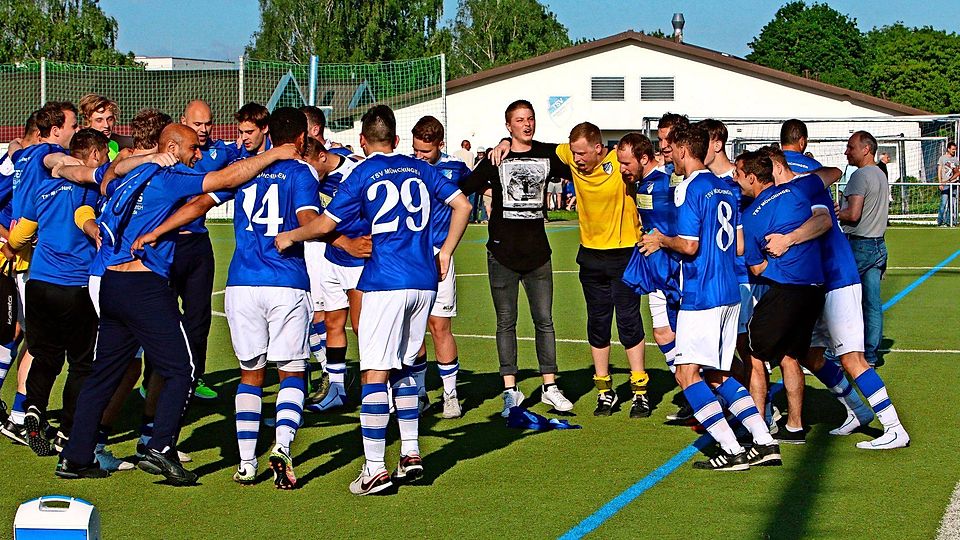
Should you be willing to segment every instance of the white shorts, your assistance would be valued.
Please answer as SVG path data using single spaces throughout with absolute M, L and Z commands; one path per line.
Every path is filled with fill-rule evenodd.
M 314 291 L 315 282 L 311 274 L 311 291 L 314 298 L 314 307 L 319 306 L 319 309 L 328 312 L 348 308 L 349 304 L 346 291 L 356 288 L 363 270 L 363 266 L 353 267 L 348 267 L 337 265 L 322 257 L 318 265 L 319 279 L 318 291 Z
M 322 279 L 324 270 L 325 256 L 324 256 L 327 243 L 318 241 L 308 241 L 304 243 L 304 254 L 309 280 L 311 297 L 314 311 L 324 311 L 324 306 L 322 294 Z
M 434 317 L 449 318 L 457 317 L 457 302 L 456 281 L 454 259 L 451 257 L 448 271 L 446 277 L 438 283 L 438 288 L 435 301 L 430 312 L 430 316 Z M 440 251 L 435 249 L 435 253 Z
M 28 267 L 26 271 L 14 273 L 18 292 L 18 302 L 19 302 L 17 315 L 21 330 L 25 332 L 25 289 L 26 283 L 29 278 L 30 271 Z
M 811 342 L 811 347 L 821 347 L 832 350 L 838 356 L 852 352 L 861 352 L 865 351 L 864 342 L 864 326 L 861 300 L 862 290 L 860 283 L 826 292 L 823 312 L 814 329 Z
M 740 304 L 733 304 L 704 310 L 680 310 L 678 314 L 676 336 L 676 356 L 673 364 L 694 364 L 709 369 L 727 371 L 731 369 L 737 338 L 737 332 Z
M 652 322 L 652 328 L 662 328 L 670 326 L 665 295 L 662 291 L 656 290 L 648 295 L 649 310 Z
M 100 316 L 100 306 L 99 302 L 102 276 L 98 276 L 90 275 L 88 282 L 88 292 L 98 317 Z
M 274 362 L 307 359 L 310 355 L 308 335 L 313 312 L 309 293 L 305 290 L 283 287 L 230 286 L 225 289 L 225 310 L 234 350 L 239 360 L 247 361 L 266 354 L 265 360 Z
M 739 283 L 740 301 L 740 311 L 738 321 L 738 334 L 743 334 L 747 333 L 748 323 L 753 313 L 753 309 L 757 301 L 753 294 L 753 286 L 749 283 Z
M 361 371 L 370 370 L 386 371 L 399 369 L 404 365 L 412 365 L 423 342 L 430 310 L 436 295 L 435 291 L 415 290 L 393 290 L 363 292 L 358 331 L 358 339 Z

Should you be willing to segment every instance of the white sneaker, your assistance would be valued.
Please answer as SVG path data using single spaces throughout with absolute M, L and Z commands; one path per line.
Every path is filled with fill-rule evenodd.
M 872 450 L 884 450 L 908 447 L 911 439 L 902 425 L 898 425 L 884 431 L 883 435 L 871 441 L 861 441 L 856 444 L 857 448 Z
M 514 407 L 520 406 L 525 398 L 524 394 L 518 390 L 505 390 L 502 395 L 503 396 L 504 404 L 503 410 L 501 416 L 505 418 L 509 416 L 510 410 Z
M 352 482 L 349 487 L 350 492 L 356 495 L 363 496 L 373 494 L 389 488 L 393 485 L 389 473 L 383 468 L 371 474 L 367 474 L 366 466 L 364 466 L 361 471 L 359 476 Z
M 459 403 L 456 391 L 448 394 L 445 391 L 442 398 L 443 402 L 443 408 L 442 417 L 448 419 L 459 418 L 462 414 L 462 409 Z
M 546 404 L 557 411 L 564 412 L 570 411 L 573 407 L 573 403 L 563 395 L 562 391 L 555 384 L 550 386 L 548 390 L 542 392 L 541 402 Z
M 841 426 L 829 431 L 829 435 L 841 436 L 845 436 L 850 434 L 860 427 L 868 425 L 874 419 L 874 412 L 868 407 L 864 406 L 854 410 L 848 410 L 847 417 Z

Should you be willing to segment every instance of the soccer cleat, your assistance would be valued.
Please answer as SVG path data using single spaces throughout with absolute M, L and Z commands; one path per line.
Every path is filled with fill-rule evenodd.
M 155 449 L 147 448 L 143 458 L 138 464 L 139 468 L 151 474 L 160 475 L 164 476 L 171 484 L 179 486 L 185 486 L 195 484 L 198 477 L 196 474 L 183 468 L 179 461 L 175 450 L 170 449 L 164 453 Z
M 61 431 L 57 431 L 51 439 L 54 452 L 58 454 L 62 452 L 64 447 L 70 438 Z
M 284 450 L 280 445 L 276 445 L 271 453 L 269 458 L 270 466 L 274 473 L 274 483 L 277 488 L 286 490 L 295 489 L 297 480 L 294 472 L 292 459 L 287 451 Z
M 329 391 L 320 403 L 313 404 L 306 407 L 306 409 L 315 412 L 324 412 L 336 409 L 342 407 L 346 402 L 346 396 L 344 387 L 339 384 L 331 384 Z
M 198 379 L 196 386 L 194 390 L 194 396 L 199 399 L 204 400 L 212 400 L 218 398 L 218 393 L 214 390 L 205 384 L 202 379 Z
M 427 393 L 423 391 L 423 393 L 418 394 L 418 409 L 421 416 L 431 407 L 431 403 Z
M 521 406 L 522 403 L 525 398 L 524 394 L 520 391 L 515 389 L 514 390 L 506 389 L 502 395 L 504 404 L 501 416 L 505 418 L 508 417 L 512 408 Z
M 23 424 L 16 424 L 12 419 L 8 418 L 0 428 L 0 432 L 16 444 L 27 445 L 26 432 Z
M 375 494 L 389 488 L 393 485 L 388 472 L 384 468 L 374 474 L 368 475 L 364 466 L 361 471 L 360 475 L 350 484 L 349 489 L 351 493 L 360 496 Z
M 750 466 L 782 466 L 782 461 L 779 446 L 777 443 L 762 445 L 753 445 L 747 453 L 747 458 Z
M 145 456 L 147 452 L 147 448 L 146 444 L 142 442 L 138 442 L 136 448 L 136 457 L 142 460 Z M 192 456 L 188 453 L 177 450 L 178 459 L 180 463 L 188 463 L 193 461 Z
M 459 418 L 462 414 L 462 410 L 456 391 L 449 393 L 444 393 L 442 397 L 443 407 L 442 417 L 445 419 Z
M 95 450 L 95 460 L 101 469 L 110 472 L 133 470 L 136 466 L 132 463 L 115 457 L 110 450 L 106 449 L 105 444 L 98 443 Z
M 861 427 L 868 425 L 874 419 L 874 413 L 869 407 L 864 406 L 854 410 L 848 411 L 847 417 L 841 426 L 829 431 L 829 435 L 844 436 L 849 435 Z
M 395 470 L 390 477 L 391 481 L 398 484 L 407 483 L 411 483 L 423 476 L 423 469 L 422 458 L 417 454 L 411 454 L 406 456 L 402 456 Z
M 615 392 L 608 390 L 609 391 L 599 392 L 597 400 L 597 406 L 594 412 L 594 416 L 610 416 L 613 411 L 613 407 L 618 403 L 619 399 Z
M 881 436 L 869 441 L 861 441 L 856 444 L 857 448 L 871 450 L 885 450 L 908 447 L 910 443 L 910 437 L 901 424 L 885 430 Z
M 323 372 L 320 379 L 317 389 L 308 395 L 305 400 L 305 405 L 313 405 L 321 403 L 326 397 L 331 387 L 329 376 L 326 372 Z
M 50 456 L 54 454 L 50 439 L 48 439 L 46 431 L 47 426 L 38 408 L 34 406 L 30 406 L 27 411 L 24 418 L 24 425 L 27 444 L 36 455 L 42 457 Z
M 742 451 L 737 454 L 729 454 L 725 452 L 712 459 L 694 462 L 693 468 L 703 470 L 726 471 L 739 471 L 748 470 L 750 466 L 746 451 Z
M 802 429 L 798 431 L 791 431 L 785 427 L 779 430 L 774 438 L 779 444 L 791 444 L 798 445 L 805 444 L 806 429 Z
M 68 479 L 78 479 L 87 478 L 91 479 L 104 478 L 109 476 L 110 472 L 101 468 L 96 462 L 86 465 L 76 465 L 61 457 L 58 462 L 55 471 L 55 475 L 61 478 Z
M 666 421 L 685 422 L 693 418 L 694 418 L 694 412 L 691 406 L 684 399 L 684 403 L 680 405 L 677 411 L 666 416 Z
M 567 412 L 573 409 L 573 403 L 565 397 L 561 390 L 554 384 L 544 391 L 542 393 L 541 402 L 548 405 L 553 409 L 560 412 Z
M 632 400 L 632 404 L 630 410 L 630 418 L 645 418 L 651 416 L 651 409 L 648 396 L 635 394 Z
M 255 482 L 257 473 L 257 463 L 243 462 L 239 464 L 233 476 L 234 481 L 242 485 L 250 485 Z

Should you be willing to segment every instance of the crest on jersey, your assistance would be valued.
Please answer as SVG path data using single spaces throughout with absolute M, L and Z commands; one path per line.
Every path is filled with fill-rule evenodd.
M 602 168 L 605 174 L 612 174 L 613 170 L 613 166 L 612 163 L 608 162 L 604 162 L 603 164 L 602 162 Z
M 453 171 L 450 169 L 444 169 L 440 172 L 448 179 L 452 179 Z
M 216 160 L 217 158 L 217 149 L 215 148 L 211 148 L 208 153 L 209 155 L 212 160 Z
M 648 194 L 652 194 L 653 188 L 654 190 L 654 185 L 651 183 L 647 185 L 646 190 Z

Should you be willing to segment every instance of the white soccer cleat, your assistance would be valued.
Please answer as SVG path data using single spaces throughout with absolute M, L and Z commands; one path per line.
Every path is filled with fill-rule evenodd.
M 910 437 L 902 425 L 898 425 L 884 431 L 883 435 L 875 439 L 868 441 L 861 441 L 856 444 L 857 448 L 871 450 L 886 450 L 907 447 L 910 442 Z
M 874 419 L 874 412 L 868 407 L 864 406 L 854 410 L 848 410 L 847 417 L 841 426 L 829 431 L 829 435 L 842 436 L 849 435 L 859 428 L 867 425 Z
M 524 394 L 518 390 L 505 390 L 502 395 L 504 402 L 503 410 L 501 416 L 505 418 L 509 416 L 510 410 L 514 407 L 520 406 L 525 398 Z
M 554 410 L 562 412 L 567 412 L 573 409 L 573 403 L 563 395 L 562 391 L 555 385 L 551 385 L 548 390 L 547 390 L 542 393 L 541 402 L 548 405 Z
M 241 462 L 233 476 L 234 481 L 242 485 L 249 485 L 255 483 L 257 472 L 257 462 Z
M 442 398 L 443 402 L 443 408 L 442 417 L 448 419 L 459 418 L 462 414 L 462 410 L 456 391 L 448 394 L 445 391 Z

